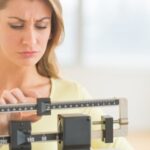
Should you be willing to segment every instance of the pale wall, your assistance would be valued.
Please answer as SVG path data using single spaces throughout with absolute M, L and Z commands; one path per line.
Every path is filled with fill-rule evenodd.
M 66 67 L 62 68 L 64 77 L 70 79 L 72 79 L 78 81 L 87 88 L 87 89 L 92 95 L 95 98 L 125 97 L 128 99 L 129 111 L 129 129 L 133 130 L 140 129 L 150 129 L 150 70 L 147 68 L 132 68 L 102 67 L 88 68 L 80 67 L 64 68 Z

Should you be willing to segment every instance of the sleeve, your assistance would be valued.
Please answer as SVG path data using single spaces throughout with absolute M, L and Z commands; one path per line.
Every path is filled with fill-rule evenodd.
M 118 138 L 114 138 L 114 142 L 109 144 L 104 143 L 101 139 L 93 139 L 92 142 L 92 150 L 109 149 L 109 150 L 115 148 L 117 150 L 133 150 L 132 146 L 129 144 L 125 137 L 116 137 Z M 93 121 L 100 120 L 101 116 L 103 113 L 101 109 L 99 108 L 86 108 L 84 112 L 85 113 L 90 115 L 92 120 Z M 78 89 L 79 97 L 82 99 L 90 99 L 92 98 L 90 94 L 89 94 L 85 88 L 80 85 L 78 85 Z M 93 125 L 92 128 L 92 130 L 96 130 L 96 129 L 100 128 L 100 127 Z

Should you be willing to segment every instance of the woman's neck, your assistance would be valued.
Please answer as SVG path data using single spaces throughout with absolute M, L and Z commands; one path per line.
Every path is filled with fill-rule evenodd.
M 48 96 L 51 94 L 49 93 L 51 88 L 50 79 L 41 75 L 37 72 L 36 66 L 22 66 L 16 65 L 8 61 L 5 60 L 7 59 L 2 59 L 5 57 L 1 57 L 1 53 L 0 56 L 0 94 L 4 89 L 10 90 L 14 88 L 19 88 L 24 91 L 29 90 L 37 91 L 40 95 L 44 96 Z
M 38 73 L 35 66 L 31 67 L 27 67 L 19 68 L 19 67 L 17 68 L 5 66 L 5 68 L 3 67 L 1 68 L 0 75 L 1 87 L 5 88 L 10 89 L 17 87 L 19 88 L 24 87 L 28 87 L 35 86 L 40 79 L 42 78 Z
M 9 71 L 8 69 L 2 70 L 0 72 L 0 82 L 1 86 L 8 88 L 20 87 L 24 86 L 28 86 L 34 84 L 36 78 L 39 77 L 39 76 L 34 67 L 30 68 L 20 68 L 22 69 L 17 68 L 15 69 L 9 68 Z

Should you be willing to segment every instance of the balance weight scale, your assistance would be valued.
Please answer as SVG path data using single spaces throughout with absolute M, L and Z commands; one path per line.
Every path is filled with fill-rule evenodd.
M 49 141 L 56 140 L 58 144 L 58 150 L 90 150 L 91 146 L 91 139 L 97 138 L 101 139 L 106 143 L 112 143 L 114 137 L 125 136 L 127 135 L 128 127 L 127 101 L 125 98 L 101 99 L 93 99 L 81 101 L 62 102 L 56 103 L 51 103 L 50 98 L 38 98 L 36 104 L 19 104 L 13 105 L 15 104 L 0 105 L 0 113 L 26 112 L 31 111 L 36 111 L 38 116 L 47 115 L 51 115 L 51 112 L 55 109 L 62 109 L 92 107 L 100 107 L 119 106 L 119 118 L 115 121 L 112 116 L 101 116 L 101 120 L 92 122 L 90 116 L 81 114 L 59 114 L 57 118 L 58 122 L 58 132 L 54 133 L 40 133 L 32 134 L 31 123 L 30 121 L 10 121 L 9 126 L 9 136 L 0 136 L 0 145 L 9 144 L 9 150 L 32 150 L 31 143 L 36 142 L 45 142 Z M 101 125 L 101 130 L 91 131 L 91 125 Z M 113 124 L 117 124 L 120 126 L 116 129 L 114 129 Z M 111 148 L 106 150 L 112 150 Z M 80 139 L 79 137 L 80 134 Z

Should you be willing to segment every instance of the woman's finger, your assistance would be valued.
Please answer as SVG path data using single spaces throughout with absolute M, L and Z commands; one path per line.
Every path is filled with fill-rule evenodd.
M 10 118 L 10 120 L 22 120 L 22 112 L 19 112 L 15 113 L 11 113 Z
M 6 105 L 6 102 L 5 101 L 1 96 L 0 101 L 0 105 Z
M 13 96 L 9 90 L 4 90 L 1 96 L 2 99 L 7 103 L 15 104 L 19 101 L 16 99 L 17 98 Z
M 26 98 L 22 91 L 18 88 L 17 88 L 10 90 L 11 94 L 19 101 L 17 102 L 25 103 L 26 102 Z

